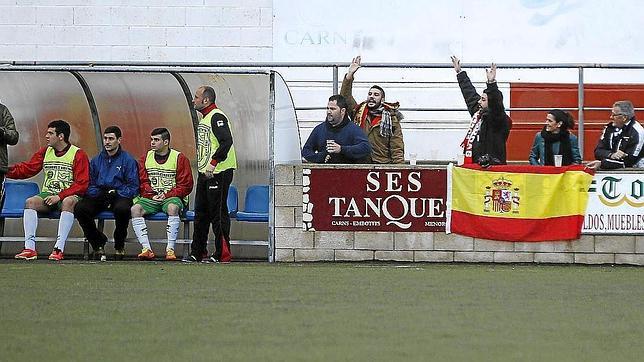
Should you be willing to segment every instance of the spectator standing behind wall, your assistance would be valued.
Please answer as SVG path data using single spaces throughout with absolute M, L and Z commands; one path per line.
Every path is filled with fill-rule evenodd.
M 636 167 L 640 168 L 644 167 L 644 129 L 640 123 L 636 120 L 634 108 L 632 102 L 626 100 L 615 102 L 610 116 L 611 120 L 605 127 L 595 148 L 594 153 L 596 160 L 588 163 L 588 167 L 596 169 L 616 169 L 632 167 Z
M 551 166 L 555 165 L 554 155 L 562 155 L 562 165 L 578 164 L 582 161 L 578 145 L 577 137 L 568 130 L 574 129 L 574 120 L 571 113 L 557 109 L 552 109 L 546 116 L 546 121 L 542 130 L 536 133 L 532 148 L 529 157 L 529 163 L 532 165 L 547 165 Z
M 340 95 L 334 95 L 329 98 L 327 106 L 327 119 L 323 122 L 315 127 L 304 145 L 301 153 L 303 158 L 309 162 L 318 163 L 339 164 L 368 163 L 371 151 L 371 147 L 363 130 L 350 120 L 347 109 L 348 105 L 346 99 Z
M 460 88 L 470 114 L 472 118 L 465 137 L 461 144 L 463 148 L 465 163 L 477 163 L 484 167 L 495 164 L 506 164 L 507 160 L 506 151 L 506 143 L 512 124 L 510 117 L 506 114 L 503 102 L 503 96 L 496 82 L 496 64 L 492 63 L 491 68 L 486 70 L 487 80 L 487 87 L 482 95 L 478 94 L 465 71 L 461 70 L 460 60 L 453 55 L 451 58 Z
M 0 203 L 3 199 L 4 195 L 4 187 L 5 175 L 8 169 L 8 154 L 7 145 L 16 145 L 19 139 L 19 134 L 16 129 L 14 119 L 7 107 L 0 103 Z
M 66 241 L 74 221 L 74 210 L 77 203 L 85 193 L 89 184 L 89 160 L 87 154 L 81 149 L 69 143 L 69 138 L 71 131 L 70 125 L 65 120 L 56 120 L 49 123 L 45 137 L 48 145 L 41 148 L 27 161 L 10 166 L 6 177 L 16 179 L 24 179 L 32 177 L 44 169 L 44 180 L 39 194 L 26 199 L 23 215 L 23 219 L 25 238 L 25 247 L 22 252 L 16 255 L 15 259 L 32 260 L 37 258 L 35 246 L 35 240 L 38 223 L 38 212 L 50 212 L 56 210 L 61 210 L 56 242 L 52 252 L 49 256 L 50 260 L 58 261 L 64 258 L 63 254 Z
M 372 149 L 370 157 L 373 163 L 384 164 L 404 164 L 404 146 L 403 135 L 400 122 L 404 117 L 399 110 L 399 102 L 389 103 L 385 102 L 385 91 L 379 85 L 374 85 L 369 89 L 366 100 L 358 104 L 352 94 L 354 75 L 361 66 L 361 57 L 357 56 L 353 60 L 343 80 L 340 93 L 347 100 L 349 116 L 366 134 Z

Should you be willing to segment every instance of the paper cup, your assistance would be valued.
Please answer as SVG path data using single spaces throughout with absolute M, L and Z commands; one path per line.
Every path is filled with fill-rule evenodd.
M 561 167 L 562 165 L 562 155 L 554 155 L 554 161 L 555 167 Z

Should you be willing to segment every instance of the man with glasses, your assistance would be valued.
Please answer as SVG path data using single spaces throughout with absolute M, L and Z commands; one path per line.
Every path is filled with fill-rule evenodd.
M 644 167 L 643 151 L 644 141 L 644 128 L 635 118 L 635 113 L 633 105 L 631 101 L 625 100 L 615 102 L 610 116 L 611 120 L 605 127 L 594 151 L 596 161 L 589 162 L 587 166 L 594 169 L 615 169 L 631 167 Z

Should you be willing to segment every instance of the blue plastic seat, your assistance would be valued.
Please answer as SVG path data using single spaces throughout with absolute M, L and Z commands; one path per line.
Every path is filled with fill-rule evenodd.
M 244 211 L 238 211 L 236 217 L 238 221 L 257 222 L 268 222 L 269 204 L 269 189 L 268 185 L 253 185 L 248 188 L 245 195 Z
M 0 214 L 0 218 L 19 218 L 23 216 L 24 207 L 27 198 L 31 197 L 39 193 L 39 186 L 35 182 L 27 181 L 5 181 L 5 199 Z
M 228 190 L 227 206 L 229 213 L 229 214 L 231 218 L 235 218 L 237 214 L 238 210 L 238 193 L 237 189 L 234 185 L 230 185 L 229 192 Z

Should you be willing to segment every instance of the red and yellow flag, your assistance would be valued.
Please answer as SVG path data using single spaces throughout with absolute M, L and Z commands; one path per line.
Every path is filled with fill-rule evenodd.
M 446 232 L 487 239 L 511 241 L 538 241 L 579 239 L 588 197 L 588 190 L 592 180 L 593 171 L 582 165 L 574 165 L 561 167 L 545 166 L 494 166 L 484 170 L 479 165 L 466 165 L 458 168 L 450 165 L 448 169 Z

